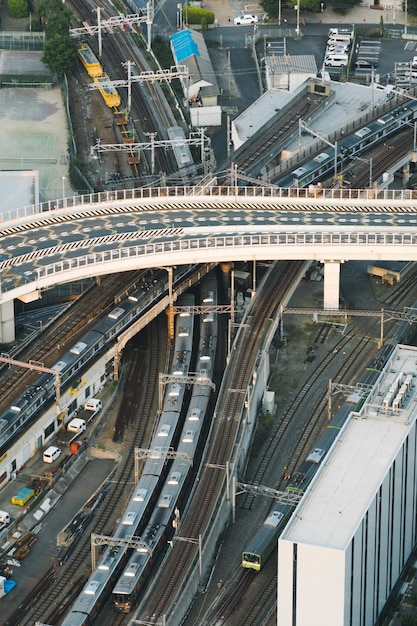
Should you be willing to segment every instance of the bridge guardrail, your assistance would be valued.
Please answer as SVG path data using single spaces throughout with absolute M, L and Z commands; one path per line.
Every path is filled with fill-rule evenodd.
M 47 218 L 48 213 L 55 216 L 73 214 L 88 209 L 92 211 L 103 210 L 104 206 L 100 209 L 100 205 L 115 205 L 113 209 L 123 211 L 123 205 L 133 201 L 151 201 L 166 198 L 185 198 L 189 200 L 194 197 L 198 197 L 200 202 L 204 202 L 204 198 L 237 198 L 241 199 L 268 198 L 287 200 L 308 200 L 309 202 L 328 200 L 332 201 L 369 200 L 385 202 L 405 202 L 417 199 L 417 190 L 365 189 L 325 189 L 311 185 L 307 188 L 282 188 L 270 185 L 257 187 L 239 186 L 206 186 L 202 188 L 195 186 L 185 186 L 129 189 L 100 192 L 60 199 L 28 206 L 2 213 L 0 220 L 0 229 L 18 222 L 32 221 L 38 217 Z M 318 202 L 316 206 L 311 206 L 312 210 L 320 210 Z M 153 205 L 142 209 L 147 210 L 154 209 Z M 290 210 L 296 209 L 295 204 Z M 305 204 L 301 209 L 306 210 Z

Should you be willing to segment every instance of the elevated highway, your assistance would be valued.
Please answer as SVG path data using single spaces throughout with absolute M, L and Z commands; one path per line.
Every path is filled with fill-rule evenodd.
M 318 191 L 305 189 L 281 189 L 274 187 L 223 187 L 207 186 L 125 190 L 76 197 L 25 209 L 3 217 L 0 227 L 0 288 L 1 342 L 6 343 L 14 340 L 13 299 L 18 298 L 27 301 L 38 298 L 42 290 L 57 284 L 110 273 L 142 268 L 209 262 L 245 260 L 316 260 L 324 263 L 324 308 L 337 309 L 339 305 L 339 284 L 340 264 L 346 260 L 395 260 L 412 261 L 417 259 L 417 220 L 414 192 L 342 189 Z

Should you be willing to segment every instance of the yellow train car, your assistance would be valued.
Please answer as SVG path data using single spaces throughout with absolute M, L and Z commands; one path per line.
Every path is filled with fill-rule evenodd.
M 118 107 L 121 103 L 120 95 L 118 93 L 116 89 L 112 86 L 108 76 L 104 73 L 101 77 L 94 78 L 94 82 L 98 85 L 98 88 L 107 106 L 111 108 Z
M 103 70 L 102 66 L 96 57 L 91 49 L 87 44 L 83 43 L 78 49 L 78 55 L 89 76 L 93 78 L 99 77 L 103 74 Z

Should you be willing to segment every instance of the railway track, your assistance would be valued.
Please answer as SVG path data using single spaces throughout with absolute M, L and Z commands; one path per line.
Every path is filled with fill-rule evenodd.
M 417 280 L 417 265 L 413 263 L 413 267 L 408 272 L 405 280 L 395 285 L 395 288 L 388 288 L 386 291 L 385 297 L 382 298 L 384 305 L 387 305 L 393 308 L 400 307 L 407 296 L 409 296 L 416 292 Z
M 271 324 L 272 319 L 287 288 L 301 269 L 301 263 L 290 262 L 274 266 L 274 271 L 270 272 L 263 291 L 264 295 L 253 314 L 247 321 L 241 340 L 237 346 L 222 385 L 225 390 L 216 412 L 206 465 L 202 470 L 199 482 L 181 526 L 181 536 L 189 538 L 190 542 L 175 542 L 164 565 L 163 572 L 159 573 L 155 586 L 148 600 L 142 603 L 137 614 L 139 619 L 156 619 L 168 614 L 177 596 L 177 591 L 184 583 L 184 579 L 197 554 L 197 542 L 199 535 L 204 536 L 208 528 L 225 481 L 224 473 L 221 469 L 231 457 L 240 423 L 244 402 L 246 388 L 252 372 L 257 353 L 257 347 L 262 341 Z
M 104 313 L 125 290 L 131 286 L 140 275 L 138 272 L 127 272 L 102 277 L 99 284 L 93 286 L 48 326 L 44 326 L 43 330 L 39 332 L 29 345 L 22 345 L 13 352 L 13 358 L 26 362 L 30 360 L 35 361 L 49 367 L 54 364 L 70 343 L 76 343 L 77 339 L 82 335 L 100 314 Z M 0 370 L 0 411 L 5 410 L 13 399 L 20 396 L 24 390 L 39 377 L 39 372 L 2 364 Z
M 130 421 L 136 425 L 130 431 L 131 437 L 122 461 L 108 481 L 95 508 L 95 514 L 90 516 L 89 522 L 94 521 L 94 532 L 101 534 L 110 534 L 132 490 L 133 452 L 135 446 L 146 447 L 151 433 L 156 409 L 154 395 L 154 390 L 158 383 L 159 370 L 165 366 L 166 356 L 160 334 L 165 333 L 164 320 L 159 319 L 147 327 L 148 347 L 145 360 L 141 351 L 133 351 L 131 368 L 142 375 L 142 384 L 138 386 L 138 381 L 131 379 L 127 393 L 135 389 L 139 401 L 135 405 L 135 416 L 130 416 Z M 42 580 L 37 588 L 8 621 L 8 626 L 32 626 L 36 620 L 46 623 L 57 623 L 66 611 L 88 576 L 90 559 L 90 529 L 87 523 L 83 529 L 76 548 L 62 566 L 55 565 L 46 585 Z M 137 362 L 141 363 L 140 369 L 137 368 Z
M 296 471 L 317 439 L 321 428 L 325 420 L 326 392 L 322 393 L 323 385 L 319 386 L 320 393 L 315 397 L 313 392 L 319 381 L 331 377 L 334 381 L 353 380 L 358 370 L 358 362 L 363 359 L 371 340 L 367 337 L 361 338 L 352 334 L 336 341 L 328 348 L 327 353 L 309 377 L 301 383 L 295 397 L 285 411 L 268 440 L 268 445 L 264 447 L 263 452 L 251 477 L 246 480 L 252 484 L 270 484 L 266 476 L 269 470 L 280 466 L 283 456 L 282 450 L 286 447 L 285 439 L 296 424 L 296 430 L 300 433 L 286 470 L 287 476 Z M 245 626 L 259 626 L 267 623 L 272 613 L 275 617 L 276 597 L 276 560 L 272 557 L 260 573 L 248 577 L 248 571 L 239 567 L 235 572 L 228 586 L 227 595 L 218 608 L 211 607 L 210 612 L 203 617 L 206 624 L 226 623 L 237 624 L 243 615 Z M 252 509 L 255 503 L 255 497 L 247 494 L 240 508 L 248 510 Z M 279 490 L 285 490 L 287 479 L 280 473 L 280 480 L 271 486 Z M 251 582 L 256 582 L 256 591 L 250 591 Z M 316 338 L 323 337 L 323 332 L 318 331 Z M 307 418 L 300 421 L 302 414 Z M 367 352 L 366 361 L 371 358 Z M 246 596 L 251 599 L 245 603 Z M 338 368 L 335 375 L 334 367 Z
M 242 171 L 249 176 L 258 174 L 264 160 L 275 150 L 282 150 L 299 131 L 299 120 L 308 119 L 308 117 L 314 114 L 314 111 L 323 105 L 323 96 L 311 93 L 287 113 L 280 117 L 279 121 L 270 128 L 266 136 L 263 130 L 261 136 L 252 138 L 247 147 L 243 147 L 233 155 L 233 161 L 239 171 Z M 227 163 L 219 164 L 219 169 L 227 167 Z
M 244 621 L 245 626 L 271 626 L 276 623 L 276 560 L 272 557 L 264 567 L 262 571 L 253 578 L 257 582 L 255 591 L 246 586 L 245 594 L 239 594 L 241 579 L 245 579 L 247 573 L 236 567 L 230 579 L 227 591 L 227 596 L 231 596 L 232 600 L 230 604 L 226 601 L 220 604 L 218 609 L 211 607 L 209 612 L 204 616 L 204 623 L 212 626 L 221 622 L 233 626 L 240 624 Z M 365 337 L 361 338 L 351 334 L 351 348 L 342 344 L 340 340 L 328 347 L 328 355 L 333 355 L 336 349 L 339 355 L 343 353 L 343 362 L 338 367 L 337 373 L 329 375 L 335 381 L 340 380 L 355 381 L 357 370 L 364 368 L 373 356 L 366 353 L 369 346 L 369 339 Z M 299 427 L 298 422 L 295 429 L 303 434 L 298 439 L 287 468 L 288 475 L 293 473 L 316 441 L 318 435 L 313 434 L 315 427 L 310 428 L 310 419 L 307 423 L 307 431 L 311 431 L 309 436 L 304 426 Z M 254 483 L 260 482 L 265 474 L 265 466 L 269 461 L 270 467 L 276 467 L 277 463 L 269 456 L 269 447 L 274 448 L 274 433 L 272 441 L 268 441 L 268 446 L 254 471 L 254 477 L 246 478 L 247 482 Z M 311 399 L 312 395 L 310 391 L 306 396 L 307 410 L 296 404 L 299 414 L 304 411 L 309 413 L 311 404 L 315 405 L 317 414 L 324 414 L 324 403 L 318 398 Z M 396 301 L 398 296 L 404 302 L 403 298 L 410 294 L 408 289 L 401 290 L 399 285 L 392 293 Z M 314 341 L 321 342 L 327 334 L 322 327 L 316 334 Z M 281 490 L 285 489 L 286 481 L 282 479 L 276 488 Z M 286 419 L 288 412 L 292 410 L 292 406 L 285 411 L 282 419 Z M 302 391 L 306 386 L 304 379 L 299 386 Z M 292 402 L 297 403 L 299 391 Z M 315 423 L 314 415 L 311 419 L 311 425 Z M 281 425 L 281 421 L 276 427 L 275 433 Z M 283 456 L 278 456 L 280 464 Z
M 143 84 L 133 82 L 131 92 L 131 105 L 129 113 L 129 122 L 119 129 L 122 133 L 115 131 L 114 135 L 116 144 L 126 143 L 131 130 L 134 130 L 134 140 L 141 143 L 149 141 L 149 133 L 157 133 L 159 139 L 167 139 L 166 128 L 178 125 L 167 101 L 160 84 L 147 82 Z M 104 38 L 102 61 L 107 74 L 114 80 L 127 79 L 127 73 L 122 67 L 129 59 L 135 68 L 135 74 L 144 71 L 154 71 L 158 68 L 152 58 L 140 45 L 138 32 L 134 33 L 106 34 Z M 155 171 L 168 173 L 176 172 L 178 167 L 171 153 L 164 150 L 156 150 L 153 156 L 142 152 L 140 169 L 143 175 L 153 175 Z M 116 159 L 119 166 L 119 172 L 125 178 L 136 178 L 138 174 L 138 165 L 129 166 L 127 160 L 127 151 L 116 153 Z M 81 21 L 91 22 L 92 17 L 91 8 L 81 0 L 71 0 L 70 6 Z M 102 10 L 102 20 L 114 15 L 115 11 L 108 8 L 107 4 L 103 2 L 96 3 Z M 124 101 L 124 106 L 118 108 L 128 110 L 128 103 Z M 122 88 L 119 92 L 123 99 L 126 90 Z

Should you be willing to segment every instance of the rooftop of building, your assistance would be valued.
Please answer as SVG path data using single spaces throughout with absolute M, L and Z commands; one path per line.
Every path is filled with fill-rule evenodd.
M 303 499 L 281 537 L 282 540 L 318 545 L 329 548 L 345 550 L 369 505 L 393 462 L 417 415 L 416 406 L 417 399 L 416 378 L 417 351 L 415 347 L 398 345 L 360 412 L 354 414 L 345 425 Z
M 368 86 L 326 80 L 335 96 L 330 100 L 323 101 L 322 111 L 316 113 L 313 119 L 308 122 L 308 126 L 313 132 L 321 134 L 325 137 L 332 131 L 340 130 L 342 120 L 345 126 L 370 112 L 377 106 L 386 102 L 386 94 L 384 90 L 376 90 Z M 270 89 L 232 121 L 242 142 L 249 139 L 264 126 L 266 121 L 275 116 L 279 119 L 280 111 L 305 90 L 309 82 L 318 80 L 313 74 L 293 92 L 276 89 Z M 297 136 L 288 146 L 288 150 L 297 150 L 299 146 L 299 137 Z M 305 132 L 300 139 L 302 144 L 311 142 L 313 137 Z M 307 71 L 306 57 L 302 57 L 302 64 Z M 295 56 L 291 58 L 294 64 Z

